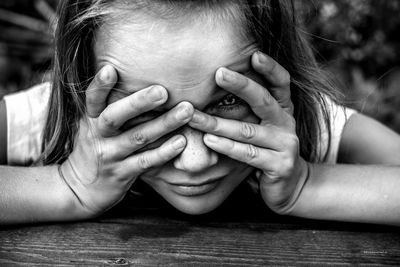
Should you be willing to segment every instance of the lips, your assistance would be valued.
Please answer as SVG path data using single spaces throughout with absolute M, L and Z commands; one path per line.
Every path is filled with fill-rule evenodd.
M 203 195 L 211 191 L 217 187 L 219 183 L 223 180 L 224 177 L 215 178 L 211 179 L 198 183 L 168 183 L 171 187 L 173 191 L 179 195 L 186 196 L 196 196 Z
M 187 183 L 184 182 L 180 183 L 174 182 L 176 183 L 168 183 L 175 186 L 188 186 L 186 187 L 195 186 L 200 186 L 212 183 L 219 180 L 223 178 L 224 177 L 217 177 L 219 178 L 214 178 L 206 180 L 202 182 L 194 183 L 187 182 Z

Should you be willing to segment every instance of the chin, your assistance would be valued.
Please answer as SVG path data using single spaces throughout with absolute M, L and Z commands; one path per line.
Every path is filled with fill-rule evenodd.
M 226 179 L 213 190 L 207 193 L 199 195 L 191 196 L 187 196 L 179 194 L 169 190 L 158 192 L 165 200 L 175 208 L 180 211 L 186 214 L 195 215 L 199 215 L 207 213 L 212 211 L 219 207 L 228 197 L 236 187 L 238 181 L 233 182 L 228 179 Z
M 204 193 L 196 191 L 193 192 L 184 190 L 184 191 L 177 190 L 174 186 L 172 186 L 165 182 L 163 178 L 155 179 L 151 176 L 143 177 L 141 178 L 149 185 L 163 198 L 173 207 L 183 213 L 191 215 L 201 215 L 212 211 L 219 207 L 245 178 L 249 175 L 253 168 L 245 168 L 241 170 L 233 172 L 217 183 L 216 187 L 210 190 L 206 189 Z
M 193 215 L 200 215 L 205 214 L 212 211 L 217 208 L 220 204 L 220 202 L 217 206 L 216 204 L 212 205 L 202 205 L 197 204 L 191 205 L 188 203 L 178 205 L 170 203 L 173 206 L 178 210 L 186 214 Z

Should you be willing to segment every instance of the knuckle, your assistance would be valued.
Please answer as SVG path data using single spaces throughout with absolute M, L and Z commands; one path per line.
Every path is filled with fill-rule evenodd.
M 290 151 L 294 151 L 298 149 L 299 145 L 299 140 L 297 136 L 293 134 L 289 134 L 291 135 L 286 136 L 285 141 L 285 143 L 287 147 Z
M 256 135 L 256 130 L 255 126 L 249 123 L 243 122 L 241 122 L 240 125 L 240 136 L 246 139 L 250 139 L 255 137 Z
M 240 79 L 242 86 L 242 87 L 246 87 L 250 86 L 250 82 L 249 78 L 245 77 L 246 76 L 241 76 Z
M 141 131 L 134 131 L 129 137 L 130 144 L 134 146 L 137 145 L 143 145 L 147 143 L 148 139 L 145 134 Z
M 282 176 L 289 176 L 294 172 L 295 166 L 295 160 L 293 156 L 291 155 L 286 155 L 281 161 L 281 168 Z
M 253 145 L 250 144 L 246 146 L 246 151 L 245 156 L 246 160 L 251 161 L 252 161 L 258 157 L 259 152 L 257 148 Z
M 266 106 L 268 106 L 272 104 L 273 102 L 273 96 L 268 92 L 269 91 L 265 89 L 264 91 L 263 89 L 262 100 L 262 104 Z
M 138 158 L 138 162 L 137 162 L 140 169 L 145 170 L 149 169 L 151 167 L 151 163 L 148 157 L 144 152 L 143 154 L 139 155 Z

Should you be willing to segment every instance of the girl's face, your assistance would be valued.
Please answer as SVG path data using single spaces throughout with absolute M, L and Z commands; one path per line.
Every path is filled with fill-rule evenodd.
M 195 108 L 216 116 L 245 121 L 255 122 L 258 121 L 246 103 L 217 87 L 215 80 L 215 73 L 218 68 L 223 66 L 257 79 L 250 69 L 250 56 L 258 49 L 251 41 L 239 36 L 239 24 L 210 16 L 199 17 L 196 22 L 173 21 L 158 19 L 140 13 L 136 21 L 126 21 L 102 26 L 97 32 L 95 50 L 98 68 L 110 63 L 117 69 L 119 76 L 119 89 L 128 93 L 133 93 L 151 85 L 160 84 L 168 90 L 169 100 L 157 112 L 164 113 L 180 102 L 185 101 L 192 103 Z M 229 195 L 252 171 L 251 167 L 216 153 L 204 145 L 202 132 L 185 126 L 172 134 L 183 134 L 187 140 L 187 145 L 183 152 L 168 164 L 143 174 L 140 178 L 148 184 L 178 210 L 191 214 L 200 214 L 208 212 L 219 206 Z M 118 93 L 112 97 L 119 99 Z M 157 146 L 166 139 L 158 141 Z

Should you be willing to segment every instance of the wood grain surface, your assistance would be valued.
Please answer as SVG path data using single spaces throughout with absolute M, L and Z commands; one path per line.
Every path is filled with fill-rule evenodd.
M 219 266 L 312 265 L 357 265 L 380 266 L 385 265 L 400 266 L 400 232 L 394 227 L 304 220 L 274 215 L 265 208 L 256 207 L 250 208 L 232 206 L 222 211 L 218 210 L 208 215 L 198 216 L 190 216 L 181 214 L 168 208 L 135 210 L 124 207 L 116 209 L 102 217 L 91 221 L 69 223 L 11 226 L 0 228 L 0 266 L 18 265 L 33 266 L 174 266 Z

